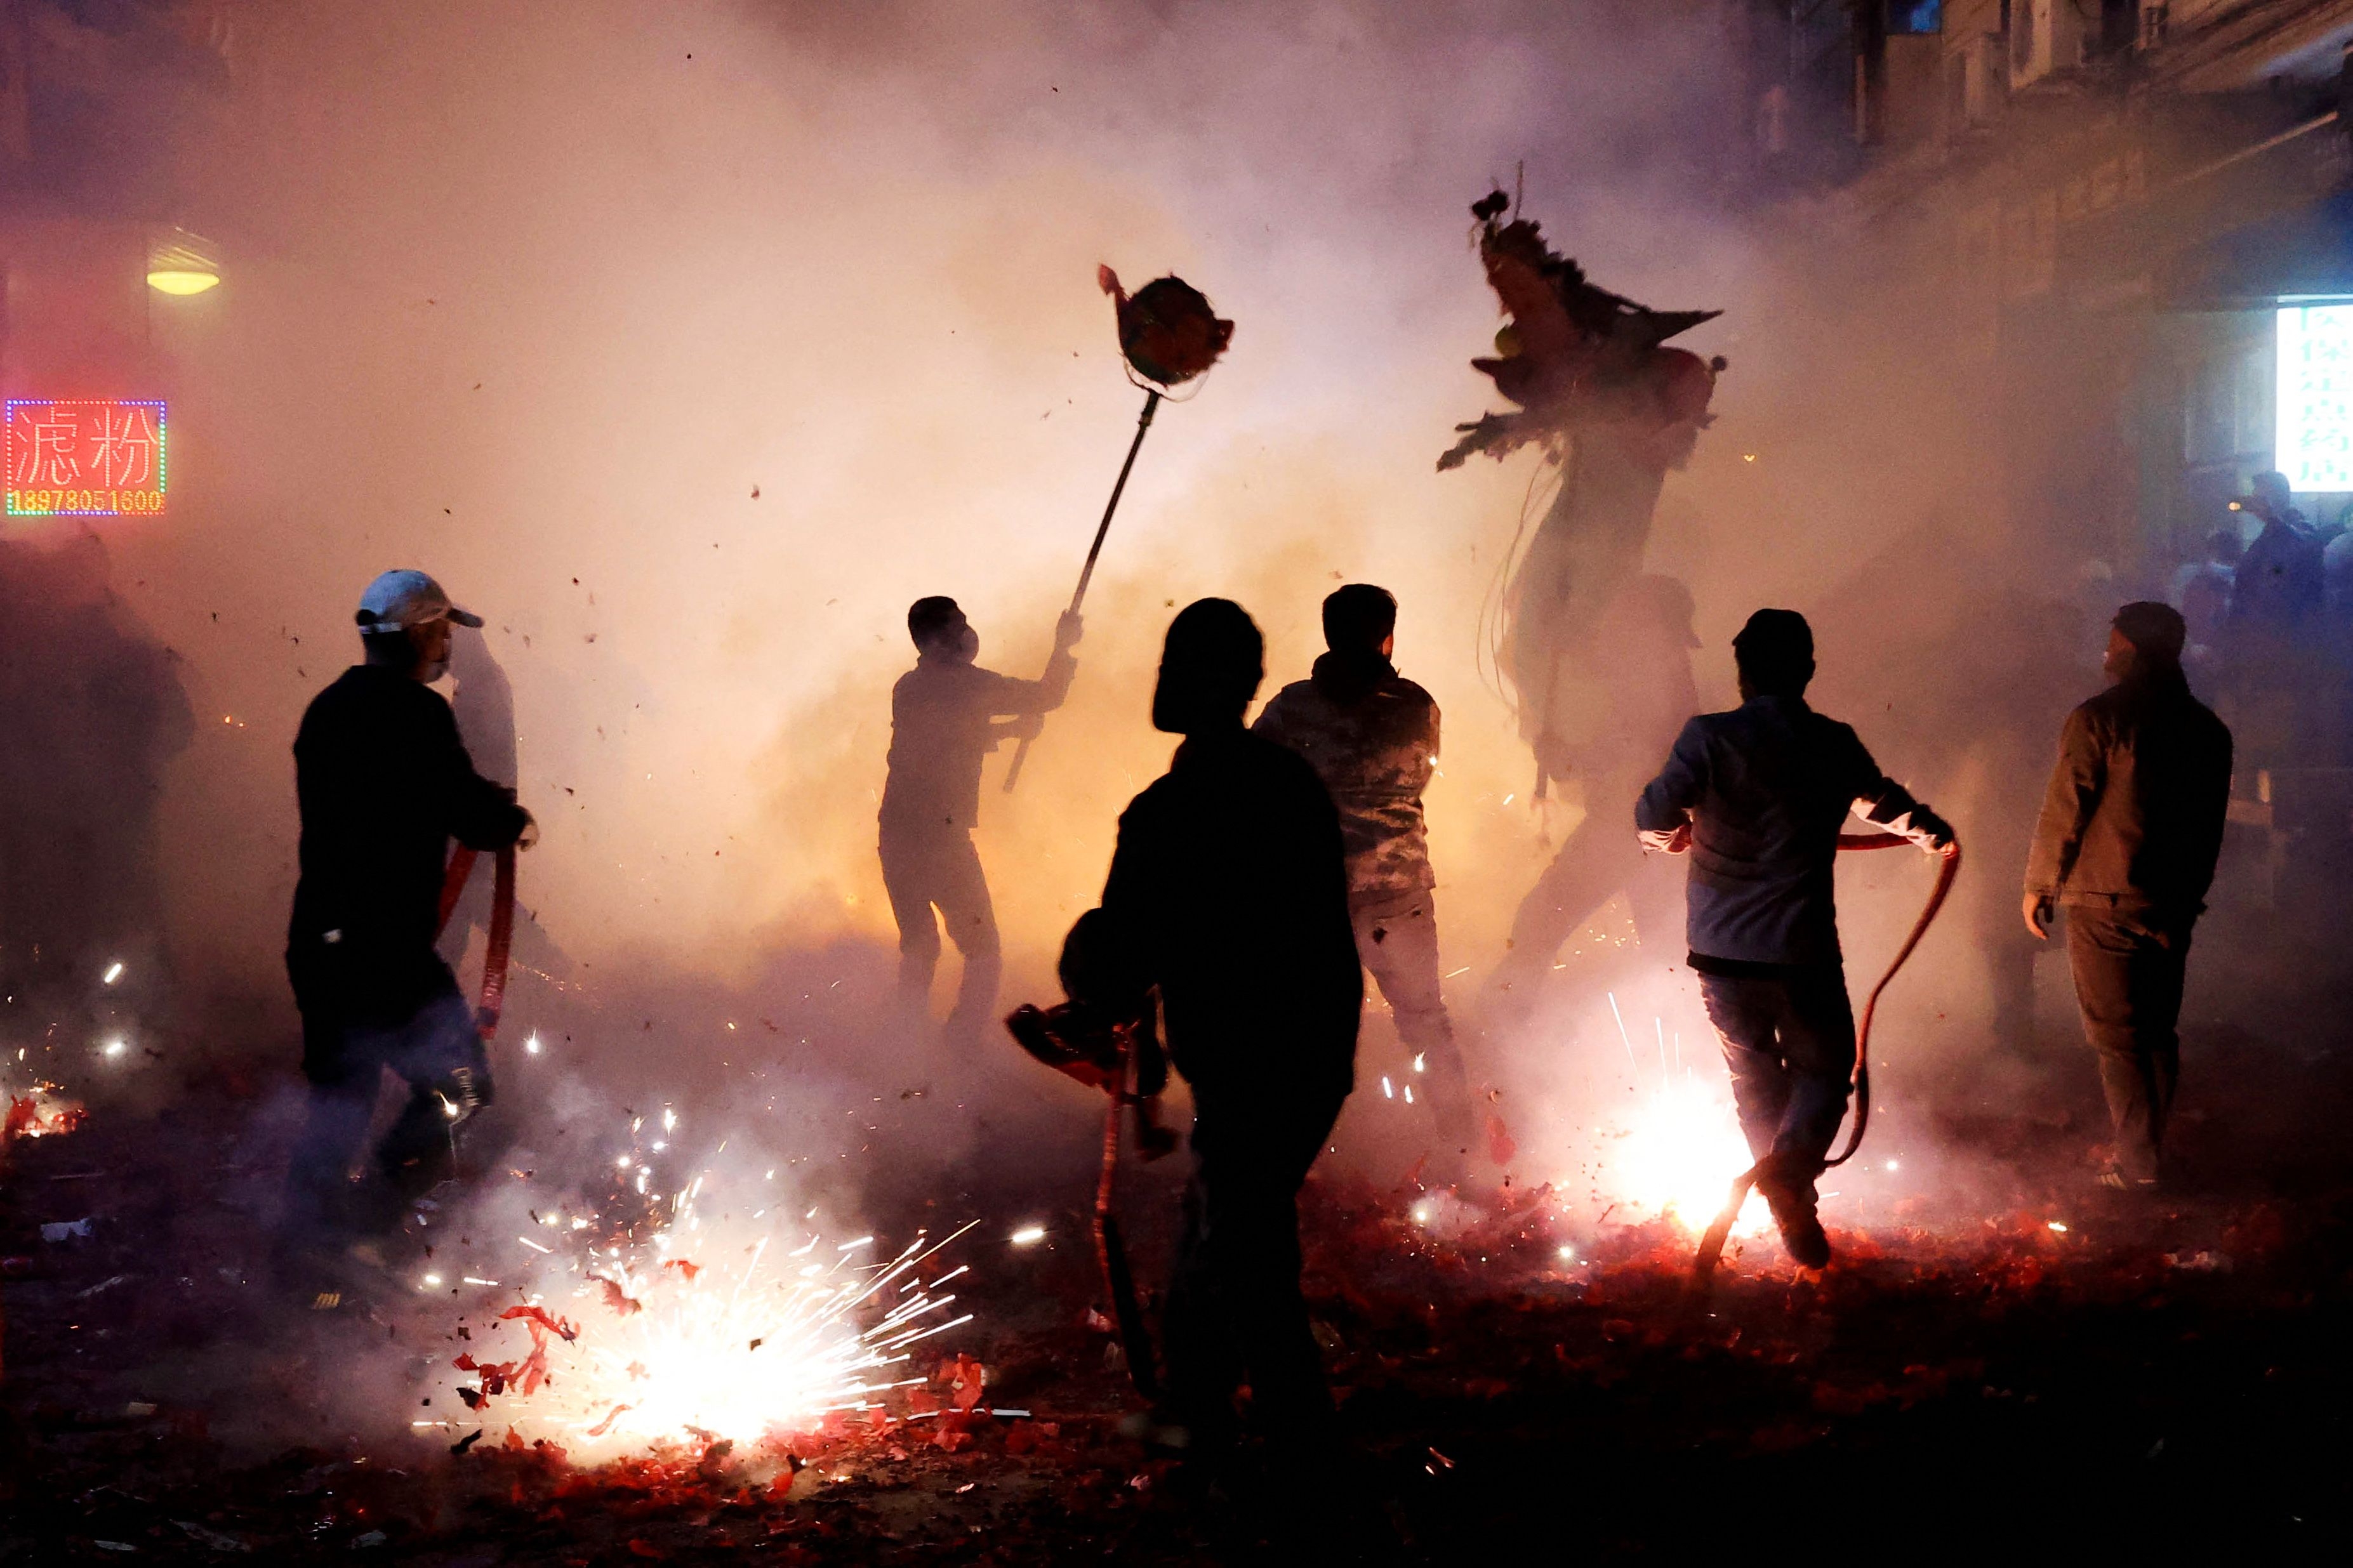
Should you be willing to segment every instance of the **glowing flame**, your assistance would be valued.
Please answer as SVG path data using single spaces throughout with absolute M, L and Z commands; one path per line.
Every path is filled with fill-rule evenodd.
M 818 1236 L 779 1255 L 765 1237 L 741 1252 L 713 1251 L 708 1265 L 673 1255 L 673 1231 L 657 1233 L 649 1246 L 590 1249 L 575 1341 L 533 1335 L 546 1354 L 547 1382 L 530 1394 L 499 1392 L 496 1416 L 571 1450 L 605 1452 L 701 1437 L 748 1442 L 811 1429 L 830 1412 L 868 1410 L 882 1392 L 926 1381 L 913 1367 L 919 1342 L 972 1320 L 944 1315 L 957 1297 L 936 1289 L 965 1269 L 928 1277 L 925 1266 L 971 1225 L 934 1244 L 920 1237 L 886 1262 L 862 1260 L 871 1237 L 821 1248 Z
M 1642 1091 L 1639 1106 L 1610 1149 L 1605 1190 L 1623 1202 L 1655 1214 L 1671 1216 L 1694 1234 L 1703 1231 L 1725 1204 L 1731 1183 L 1751 1162 L 1725 1090 L 1690 1074 Z M 1762 1205 L 1744 1213 L 1744 1229 L 1763 1220 Z

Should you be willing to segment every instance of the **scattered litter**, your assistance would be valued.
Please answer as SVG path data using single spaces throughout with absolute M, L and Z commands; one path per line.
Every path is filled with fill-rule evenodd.
M 132 1278 L 126 1274 L 116 1274 L 76 1293 L 76 1300 L 88 1300 L 119 1285 L 128 1281 Z
M 93 1219 L 86 1217 L 76 1221 L 45 1223 L 40 1226 L 41 1237 L 45 1242 L 60 1243 L 72 1239 L 91 1237 Z M 127 1547 L 123 1550 L 136 1550 Z
M 249 1544 L 232 1536 L 212 1530 L 202 1524 L 186 1521 L 173 1521 L 174 1526 L 197 1543 L 212 1551 L 226 1552 L 248 1552 L 252 1550 Z
M 351 1543 L 351 1550 L 360 1550 L 382 1546 L 387 1543 L 388 1535 L 382 1530 L 372 1530 L 354 1538 Z
M 2168 1267 L 2187 1272 L 2213 1273 L 2228 1273 L 2232 1270 L 2233 1261 L 2228 1254 L 2200 1249 L 2193 1254 L 2170 1253 L 2164 1255 L 2164 1260 Z

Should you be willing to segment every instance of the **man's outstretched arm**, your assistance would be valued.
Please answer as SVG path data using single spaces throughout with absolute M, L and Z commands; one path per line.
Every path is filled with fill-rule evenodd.
M 1065 701 L 1076 670 L 1074 648 L 1082 635 L 1082 619 L 1077 615 L 1065 612 L 1057 623 L 1054 649 L 1043 677 L 1035 680 L 997 674 L 990 709 L 991 715 L 1020 719 L 1035 717 L 1057 710 Z M 998 727 L 1003 735 L 1028 732 L 1018 724 Z
M 1695 718 L 1680 731 L 1662 770 L 1643 790 L 1635 804 L 1635 827 L 1644 847 L 1680 854 L 1688 848 L 1693 812 L 1706 793 L 1707 760 L 1704 731 Z
M 1851 809 L 1859 817 L 1906 838 L 1926 851 L 1941 852 L 1956 841 L 1951 825 L 1880 769 L 1858 738 L 1854 742 L 1855 792 Z
M 486 852 L 518 845 L 527 848 L 535 838 L 535 825 L 529 813 L 517 804 L 515 792 L 480 775 L 475 769 L 445 705 L 437 718 L 432 742 L 450 836 L 468 847 Z

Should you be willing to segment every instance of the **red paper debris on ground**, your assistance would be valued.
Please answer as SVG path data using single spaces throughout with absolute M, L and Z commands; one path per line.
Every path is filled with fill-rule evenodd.
M 932 1380 L 949 1388 L 949 1403 L 957 1410 L 971 1410 L 978 1404 L 986 1380 L 986 1370 L 979 1362 L 960 1353 L 953 1361 L 943 1363 Z

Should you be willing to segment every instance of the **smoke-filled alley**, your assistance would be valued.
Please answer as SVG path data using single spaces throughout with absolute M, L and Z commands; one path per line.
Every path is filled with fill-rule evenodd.
M 2353 859 L 2353 4 L 2344 0 L 1331 0 L 1323 4 L 0 0 L 0 1561 L 1451 1563 L 1537 1543 L 1610 1559 L 1876 1542 L 2038 1556 L 2211 1543 L 2305 1555 L 2343 1528 L 2353 971 L 2337 939 Z

